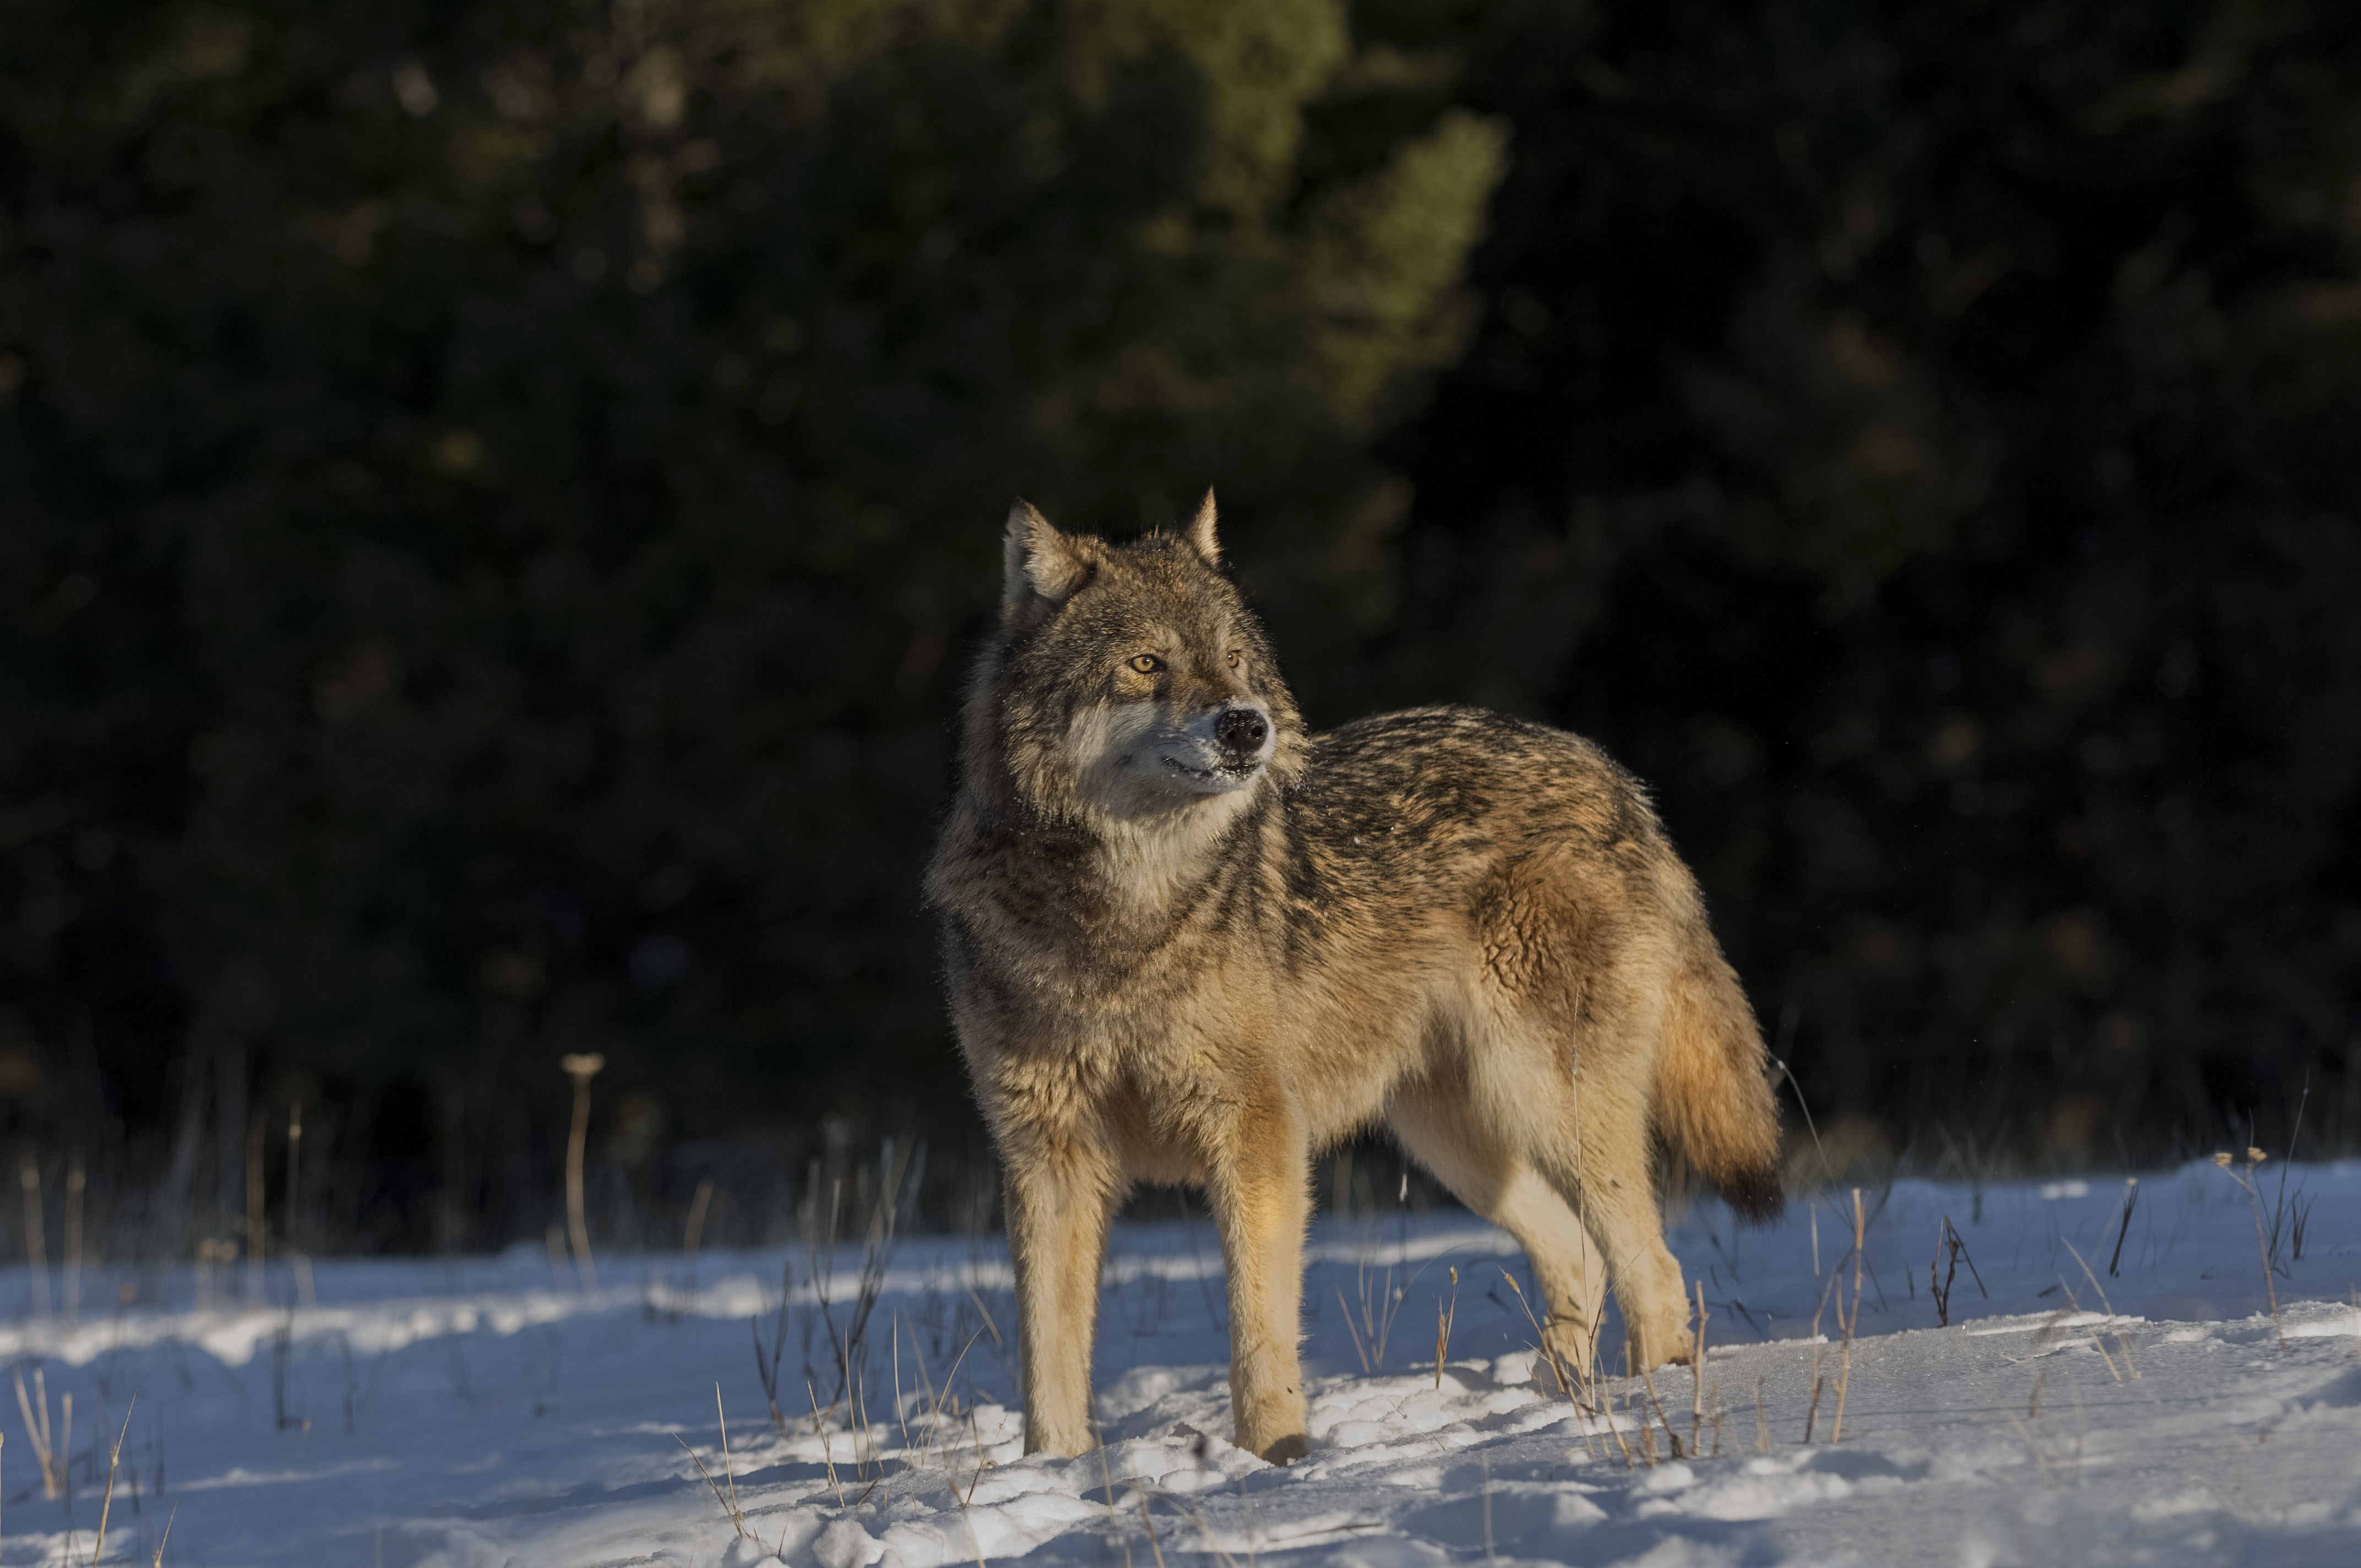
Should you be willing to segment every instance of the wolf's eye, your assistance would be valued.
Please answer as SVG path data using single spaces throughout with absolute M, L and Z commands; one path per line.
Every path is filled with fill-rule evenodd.
M 1243 662 L 1243 656 L 1238 651 L 1233 650 L 1226 654 L 1226 663 L 1229 668 L 1234 670 L 1239 668 Z
M 1152 654 L 1144 653 L 1133 656 L 1128 662 L 1129 668 L 1141 674 L 1154 674 L 1164 667 L 1163 660 Z

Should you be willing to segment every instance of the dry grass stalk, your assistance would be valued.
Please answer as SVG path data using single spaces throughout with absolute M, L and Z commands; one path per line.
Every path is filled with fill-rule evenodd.
M 727 1431 L 726 1420 L 719 1386 L 717 1380 L 715 1387 L 717 1412 L 725 1473 L 729 1482 L 730 1508 L 733 1515 L 742 1521 L 742 1510 L 740 1506 L 734 1485 L 734 1474 L 730 1458 Z
M 1989 1295 L 1956 1227 L 1947 1213 L 1938 1225 L 1937 1256 L 1930 1264 L 1930 1295 L 1937 1308 L 1939 1326 L 1948 1326 L 1949 1301 L 1958 1266 L 1962 1260 L 1966 1261 L 1981 1295 L 1989 1301 Z
M 25 1211 L 27 1256 L 32 1277 L 37 1316 L 47 1317 L 50 1310 L 50 1297 L 40 1191 L 41 1179 L 38 1164 L 29 1150 L 20 1154 L 20 1178 Z
M 590 1081 L 605 1066 L 602 1053 L 569 1054 L 561 1057 L 560 1066 L 572 1080 L 574 1088 L 573 1113 L 567 1149 L 566 1183 L 569 1233 L 580 1286 L 586 1292 L 597 1289 L 597 1277 L 588 1233 L 584 1190 L 584 1167 L 590 1104 Z
M 2232 1156 L 2225 1151 L 2213 1156 L 2215 1164 L 2229 1173 L 2247 1191 L 2253 1213 L 2267 1293 L 2281 1356 L 2287 1354 L 2286 1337 L 2272 1276 L 2269 1244 L 2266 1235 L 2259 1200 L 2252 1177 L 2254 1170 L 2267 1157 L 2261 1149 L 2250 1146 L 2246 1152 L 2246 1165 L 2243 1172 L 2233 1168 Z
M 2081 1266 L 2105 1310 L 2125 1369 L 2133 1380 L 2138 1380 L 2139 1375 L 2134 1363 L 2128 1338 L 2114 1325 L 2116 1316 L 2103 1286 L 2070 1240 L 2059 1237 Z M 2124 1372 L 2116 1371 L 2114 1359 L 2109 1355 L 2096 1331 L 2092 1330 L 2089 1336 L 2118 1383 L 2125 1381 Z
M 1635 1468 L 1634 1456 L 1629 1444 L 1616 1423 L 1612 1409 L 1612 1399 L 1610 1396 L 1598 1401 L 1599 1409 L 1604 1418 L 1610 1435 L 1614 1438 L 1628 1470 Z M 1586 1425 L 1586 1437 L 1588 1432 Z
M 958 1402 L 954 1394 L 956 1380 L 967 1356 L 984 1332 L 981 1327 L 972 1331 L 939 1389 L 933 1382 L 914 1329 L 911 1337 L 924 1391 L 929 1406 L 925 1452 L 922 1455 L 922 1465 L 945 1428 L 946 1407 L 954 1433 L 959 1416 Z M 951 1444 L 944 1444 L 946 1479 L 956 1488 Z M 980 1459 L 980 1431 L 978 1441 Z
M 675 1439 L 691 1459 L 702 1477 L 707 1480 L 726 1517 L 730 1518 L 740 1538 L 744 1540 L 746 1533 L 741 1518 L 732 1510 L 728 1499 L 702 1460 L 679 1434 L 675 1433 Z
M 1378 1298 L 1373 1301 L 1368 1260 L 1365 1253 L 1357 1266 L 1358 1321 L 1339 1288 L 1336 1292 L 1343 1316 L 1366 1376 L 1381 1371 L 1390 1331 L 1405 1300 L 1404 1292 L 1393 1287 L 1394 1266 L 1387 1267 Z
M 1756 1405 L 1757 1423 L 1756 1447 L 1759 1453 L 1767 1454 L 1772 1452 L 1772 1442 L 1767 1423 L 1767 1418 L 1764 1402 L 1765 1378 L 1758 1376 Z
M 1836 1408 L 1832 1420 L 1831 1442 L 1840 1442 L 1849 1382 L 1850 1367 L 1861 1296 L 1865 1224 L 1861 1190 L 1855 1187 L 1852 1190 L 1853 1223 L 1853 1297 L 1850 1317 L 1846 1316 L 1841 1299 L 1838 1307 L 1844 1330 Z
M 750 1328 L 758 1378 L 765 1393 L 774 1425 L 783 1438 L 792 1437 L 778 1402 L 779 1365 L 784 1354 L 785 1321 L 792 1284 L 792 1259 L 783 1259 L 781 1294 L 774 1322 L 774 1338 L 767 1353 L 759 1331 L 759 1317 L 750 1317 Z
M 1690 1453 L 1698 1453 L 1703 1415 L 1704 1382 L 1706 1351 L 1705 1328 L 1708 1317 L 1705 1297 L 1704 1281 L 1697 1280 L 1697 1314 L 1692 1340 L 1692 1357 L 1691 1362 L 1693 1379 L 1692 1425 L 1689 1442 Z
M 1540 1321 L 1534 1315 L 1519 1282 L 1510 1271 L 1501 1269 L 1504 1282 L 1508 1284 L 1534 1332 L 1536 1347 L 1551 1369 L 1559 1388 L 1579 1406 L 1580 1401 L 1576 1395 L 1576 1384 L 1569 1376 Z M 1437 1387 L 1439 1390 L 1440 1369 L 1438 1365 Z
M 1455 1308 L 1459 1284 L 1458 1272 L 1455 1265 L 1449 1270 L 1452 1288 L 1452 1298 L 1447 1309 L 1438 1295 L 1438 1328 L 1435 1356 L 1434 1388 L 1438 1393 L 1444 1365 L 1447 1361 L 1450 1334 L 1455 1319 Z
M 151 1560 L 151 1568 L 161 1568 L 164 1551 L 169 1542 L 170 1534 L 177 1517 L 177 1504 L 169 1517 L 166 1529 L 159 1539 Z
M 854 1436 L 856 1477 L 866 1477 L 867 1484 L 861 1495 L 854 1499 L 856 1505 L 865 1500 L 884 1478 L 882 1453 L 866 1405 L 865 1373 L 854 1383 L 848 1407 L 848 1424 Z M 873 1476 L 868 1474 L 873 1464 L 877 1473 Z
M 302 1101 L 291 1102 L 288 1129 L 288 1168 L 282 1231 L 284 1243 L 290 1251 L 300 1254 L 302 1237 L 300 1223 L 300 1210 L 302 1131 Z
M 92 1560 L 93 1568 L 101 1561 L 110 1512 L 112 1493 L 119 1464 L 120 1453 L 132 1414 L 136 1409 L 137 1398 L 135 1394 L 126 1409 L 126 1420 L 110 1451 L 110 1462 Z
M 729 1491 L 725 1497 L 721 1484 L 715 1481 L 707 1466 L 692 1447 L 676 1432 L 675 1438 L 714 1493 L 717 1501 L 731 1522 L 739 1539 L 752 1539 L 746 1529 L 743 1512 L 737 1497 L 730 1458 L 726 1424 L 719 1387 L 717 1382 L 715 1388 L 718 1417 L 720 1422 L 720 1442 L 725 1475 L 729 1479 Z
M 1103 1486 L 1107 1513 L 1107 1532 L 1109 1540 L 1119 1546 L 1126 1568 L 1132 1568 L 1132 1560 L 1127 1542 L 1119 1532 L 1110 1470 L 1104 1438 L 1093 1417 L 1092 1422 L 1093 1444 L 1102 1472 Z
M 1642 1370 L 1642 1381 L 1659 1423 L 1664 1431 L 1670 1457 L 1678 1460 L 1687 1455 L 1679 1437 L 1672 1427 L 1653 1384 L 1652 1371 L 1643 1366 Z
M 846 1506 L 841 1486 L 832 1457 L 832 1446 L 821 1416 L 811 1383 L 807 1379 L 807 1398 L 810 1401 L 815 1432 L 822 1442 L 825 1471 L 840 1509 Z
M 266 1124 L 258 1116 L 253 1120 L 247 1140 L 246 1175 L 247 1261 L 245 1294 L 249 1304 L 258 1306 L 264 1300 L 265 1194 L 264 1164 Z
M 1823 1391 L 1824 1380 L 1821 1370 L 1825 1339 L 1820 1331 L 1820 1325 L 1832 1292 L 1836 1290 L 1841 1271 L 1841 1260 L 1824 1280 L 1812 1320 L 1812 1355 L 1811 1367 L 1812 1395 L 1802 1442 L 1808 1446 L 1815 1431 L 1817 1407 Z M 1842 1308 L 1839 1299 L 1838 1310 L 1841 1321 Z
M 686 1224 L 683 1252 L 693 1260 L 699 1252 L 702 1234 L 714 1188 L 711 1179 L 701 1179 L 694 1196 Z
M 1587 1447 L 1597 1456 L 1588 1420 L 1594 1406 L 1586 1402 L 1586 1394 L 1595 1394 L 1595 1380 L 1578 1366 L 1570 1376 L 1550 1341 L 1547 1332 L 1534 1316 L 1517 1279 L 1505 1268 L 1501 1272 L 1534 1332 L 1538 1346 L 1558 1387 L 1581 1419 L 1581 1429 Z M 1631 1452 L 1614 1424 L 1610 1401 L 1600 1401 L 1609 1430 L 1622 1451 L 1628 1470 L 1632 1464 Z M 1449 1320 L 1439 1328 L 1437 1368 L 1435 1385 L 1438 1391 Z M 1455 1318 L 1457 1270 L 1451 1270 L 1454 1290 L 1451 1318 Z
M 2121 1255 L 2127 1235 L 2129 1223 L 2138 1198 L 2138 1180 L 2136 1177 L 2127 1177 L 2122 1204 L 2121 1222 L 2118 1237 L 2110 1263 L 2109 1274 L 2111 1277 L 2118 1275 Z
M 903 1326 L 901 1316 L 897 1312 L 891 1324 L 891 1343 L 889 1358 L 894 1388 L 893 1412 L 899 1426 L 904 1444 L 903 1454 L 906 1473 L 913 1467 L 913 1446 L 909 1435 L 906 1412 L 899 1376 L 899 1346 Z
M 81 1277 L 83 1266 L 83 1210 L 87 1179 L 82 1155 L 78 1149 L 70 1156 L 66 1187 L 65 1245 L 63 1295 L 65 1316 L 70 1322 L 78 1320 Z
M 44 1368 L 35 1367 L 35 1388 L 38 1400 L 38 1415 L 37 1420 L 33 1400 L 28 1398 L 21 1368 L 15 1373 L 16 1397 L 41 1473 L 44 1497 L 52 1501 L 63 1494 L 64 1468 L 59 1458 L 61 1449 L 52 1446 Z M 67 1431 L 70 1442 L 71 1428 L 71 1395 L 67 1396 Z
M 1134 1478 L 1135 1490 L 1146 1530 L 1158 1568 L 1165 1568 L 1165 1562 L 1150 1512 L 1147 1486 Z M 983 1561 L 979 1551 L 979 1564 Z

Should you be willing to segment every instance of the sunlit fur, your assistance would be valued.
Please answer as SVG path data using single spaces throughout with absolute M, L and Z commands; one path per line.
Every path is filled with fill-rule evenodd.
M 1312 1159 L 1323 1146 L 1381 1124 L 1450 1190 L 1524 1245 L 1546 1303 L 1549 1343 L 1572 1357 L 1588 1347 L 1611 1279 L 1638 1366 L 1685 1355 L 1687 1292 L 1662 1236 L 1653 1188 L 1654 1137 L 1666 1136 L 1745 1214 L 1776 1213 L 1778 1132 L 1756 1022 L 1708 926 L 1700 896 L 1636 782 L 1581 738 L 1472 708 L 1412 709 L 1307 736 L 1261 628 L 1221 574 L 1212 497 L 1184 530 L 1121 545 L 1060 532 L 1021 501 L 1010 513 L 1001 624 L 977 658 L 964 709 L 960 782 L 928 875 L 961 1047 L 1005 1168 L 1006 1217 L 1018 1282 L 1028 1450 L 1074 1453 L 1091 1446 L 1090 1368 L 1100 1258 L 1115 1207 L 1134 1182 L 1189 1181 L 1205 1189 L 1227 1266 L 1236 1442 L 1276 1461 L 1304 1453 L 1308 1441 L 1297 1347 Z M 1235 707 L 1268 714 L 1269 736 L 1210 788 L 1211 717 Z

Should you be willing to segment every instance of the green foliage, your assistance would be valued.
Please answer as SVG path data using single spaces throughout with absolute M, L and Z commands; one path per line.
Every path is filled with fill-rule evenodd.
M 914 891 L 962 645 L 995 596 L 999 518 L 1020 489 L 1071 523 L 1126 531 L 1174 517 L 1218 480 L 1242 548 L 1300 603 L 1367 603 L 1389 491 L 1365 452 L 1376 418 L 1454 349 L 1452 291 L 1501 159 L 1499 131 L 1465 113 L 1441 113 L 1307 175 L 1305 117 L 1355 59 L 1340 9 L 1318 0 L 1129 5 L 650 3 L 9 8 L 0 64 L 8 185 L 0 243 L 0 508 L 8 511 L 5 777 L 15 875 L 88 907 L 102 879 L 156 903 L 198 1050 L 232 1044 L 356 1087 L 500 1060 L 538 1082 L 562 1050 L 604 1050 L 624 1075 L 714 1119 L 803 1117 L 862 1094 L 944 1106 L 958 1095 Z M 55 971 L 60 922 L 19 948 L 17 1025 L 56 1038 L 74 998 Z M 125 1021 L 100 1046 L 127 1059 Z

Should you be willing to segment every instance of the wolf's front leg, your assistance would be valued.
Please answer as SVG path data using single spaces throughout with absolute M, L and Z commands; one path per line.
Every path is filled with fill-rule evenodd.
M 1310 1150 L 1292 1117 L 1255 1118 L 1235 1130 L 1209 1178 L 1209 1194 L 1221 1234 L 1227 1277 L 1232 1343 L 1231 1371 L 1235 1442 L 1273 1464 L 1284 1464 L 1308 1453 L 1306 1409 L 1299 1356 L 1304 1236 L 1309 1213 Z
M 1090 1420 L 1091 1378 L 1099 1274 L 1111 1216 L 1120 1193 L 1120 1174 L 1104 1154 L 1073 1142 L 1044 1142 L 1002 1149 L 1006 1183 L 1006 1218 L 1016 1283 L 1025 1391 L 1025 1451 L 1079 1455 L 1095 1445 Z

